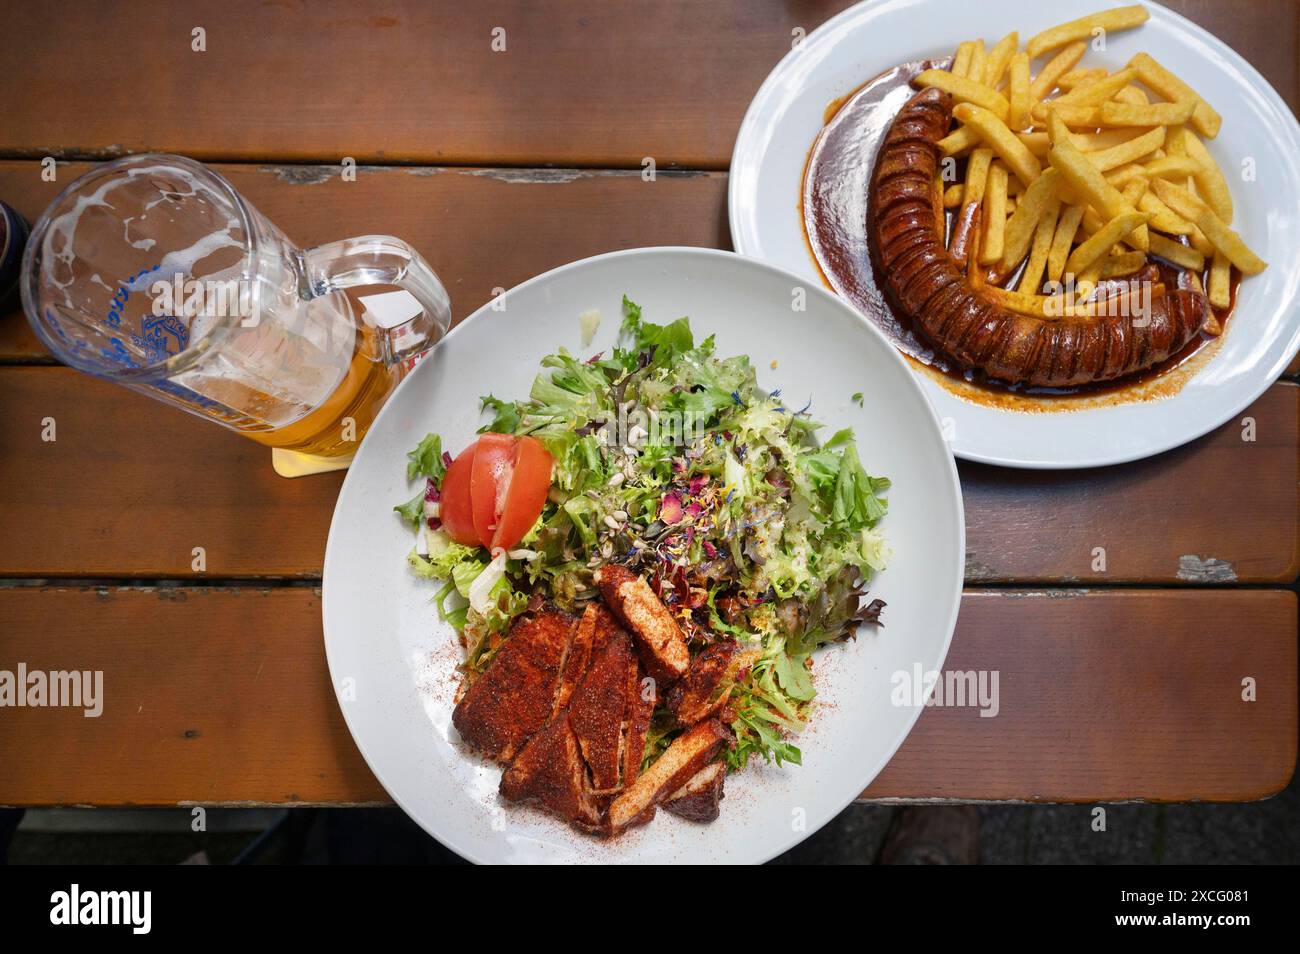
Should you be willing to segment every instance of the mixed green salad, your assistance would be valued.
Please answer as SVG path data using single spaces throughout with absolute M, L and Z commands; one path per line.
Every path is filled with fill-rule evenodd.
M 527 398 L 513 401 L 489 395 L 481 400 L 492 419 L 479 430 L 538 438 L 554 459 L 551 485 L 539 518 L 514 548 L 493 558 L 484 547 L 456 543 L 439 526 L 434 505 L 450 459 L 437 435 L 429 435 L 409 454 L 408 479 L 425 479 L 415 498 L 395 509 L 417 529 L 418 541 L 407 560 L 417 575 L 442 582 L 435 599 L 439 614 L 461 632 L 469 674 L 484 671 L 519 613 L 548 601 L 571 612 L 596 595 L 592 572 L 604 563 L 620 562 L 644 576 L 676 617 L 693 652 L 719 639 L 735 639 L 745 657 L 725 712 L 738 741 L 727 757 L 733 771 L 753 757 L 800 763 L 800 751 L 791 740 L 804 724 L 813 697 L 812 654 L 818 647 L 851 637 L 862 622 L 878 623 L 882 601 L 863 602 L 866 585 L 890 556 L 878 526 L 886 512 L 889 481 L 865 470 L 851 430 L 840 430 L 818 443 L 808 408 L 792 409 L 780 391 L 762 392 L 748 356 L 717 357 L 713 336 L 697 342 L 686 317 L 661 326 L 643 319 L 640 307 L 624 297 L 620 347 L 584 360 L 562 349 L 545 357 Z M 667 713 L 655 716 L 646 748 L 649 763 L 674 736 Z

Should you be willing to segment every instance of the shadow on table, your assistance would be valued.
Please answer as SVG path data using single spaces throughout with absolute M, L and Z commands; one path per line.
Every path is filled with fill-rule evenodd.
M 853 805 L 774 864 L 960 863 L 974 859 L 983 864 L 1217 864 L 1300 864 L 1300 786 L 1294 780 L 1278 797 L 1250 804 L 1106 805 L 1106 832 L 1094 831 L 1093 805 L 1043 805 L 919 806 Z M 0 863 L 21 864 L 458 864 L 464 861 L 430 837 L 397 808 L 307 809 L 211 809 L 206 832 L 191 832 L 191 809 L 130 810 L 58 809 L 23 811 L 0 809 Z

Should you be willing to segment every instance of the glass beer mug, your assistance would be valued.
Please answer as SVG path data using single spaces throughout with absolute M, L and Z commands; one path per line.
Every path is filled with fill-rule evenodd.
M 301 250 L 238 194 L 224 178 L 197 162 L 178 156 L 140 155 L 101 165 L 71 184 L 56 198 L 33 229 L 23 260 L 22 297 L 28 320 L 44 344 L 66 364 L 211 419 L 272 447 L 333 459 L 350 455 L 412 360 L 444 334 L 450 323 L 449 297 L 436 275 L 414 249 L 395 237 L 366 236 Z M 367 285 L 392 285 L 408 291 L 423 309 L 419 315 L 390 328 L 359 321 L 343 289 Z

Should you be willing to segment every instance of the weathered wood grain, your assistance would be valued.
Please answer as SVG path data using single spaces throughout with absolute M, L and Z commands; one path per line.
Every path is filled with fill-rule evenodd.
M 576 165 L 636 168 L 649 156 L 661 167 L 726 169 L 743 112 L 770 69 L 791 49 L 792 43 L 849 5 L 848 0 L 792 0 L 784 3 L 660 1 L 631 4 L 488 2 L 461 4 L 394 0 L 362 9 L 346 0 L 257 2 L 78 5 L 74 13 L 60 3 L 3 3 L 0 60 L 27 65 L 0 85 L 0 154 L 108 157 L 126 152 L 171 151 L 206 160 L 398 162 L 432 164 Z M 1173 0 L 1168 5 L 1209 29 L 1249 58 L 1295 109 L 1299 101 L 1296 5 L 1286 0 L 1225 3 L 1212 0 Z M 898 50 L 899 60 L 931 52 L 932 42 L 918 35 L 914 49 Z M 206 52 L 192 50 L 194 29 L 203 28 Z M 497 29 L 504 30 L 505 51 L 492 50 Z M 990 23 L 990 41 L 1009 27 Z
M 927 708 L 901 750 L 865 795 L 878 798 L 1018 799 L 1043 801 L 1164 800 L 1241 800 L 1265 797 L 1284 787 L 1293 772 L 1296 749 L 1296 599 L 1289 591 L 977 591 L 967 593 L 945 671 L 998 671 L 998 715 L 984 719 L 974 707 Z M 319 595 L 308 587 L 124 589 L 20 588 L 0 589 L 0 668 L 103 670 L 104 707 L 98 719 L 64 707 L 0 710 L 0 804 L 136 805 L 373 802 L 387 799 L 350 740 L 330 684 L 321 640 Z M 1242 702 L 1242 678 L 1257 679 L 1257 702 Z
M 355 181 L 343 181 L 340 167 L 273 167 L 218 165 L 239 193 L 303 247 L 363 234 L 392 234 L 409 242 L 421 252 L 446 283 L 457 321 L 493 298 L 495 288 L 506 289 L 547 270 L 587 256 L 624 248 L 659 245 L 730 247 L 726 215 L 726 176 L 720 173 L 659 173 L 649 182 L 635 172 L 602 171 L 361 167 Z M 37 162 L 0 161 L 0 197 L 33 222 L 61 189 L 91 167 L 85 163 L 59 164 L 56 183 L 42 181 Z M 0 362 L 50 360 L 17 308 L 0 317 Z
M 110 578 L 318 577 L 341 473 L 285 481 L 272 472 L 267 449 L 229 431 L 109 383 L 60 367 L 0 367 L 0 506 L 6 514 L 6 533 L 0 536 L 0 576 Z M 1243 415 L 1255 418 L 1255 442 L 1243 442 L 1236 422 L 1182 449 L 1125 467 L 1055 474 L 961 464 L 968 530 L 967 580 L 974 583 L 1053 582 L 1101 584 L 1130 582 L 1187 584 L 1290 581 L 1298 572 L 1297 443 L 1300 439 L 1300 392 L 1294 384 L 1277 384 Z M 192 571 L 193 547 L 205 548 L 206 572 Z M 1105 572 L 1093 570 L 1096 547 L 1105 548 Z M 45 419 L 54 420 L 56 441 L 42 440 Z
M 1088 802 L 1118 800 L 1250 800 L 1274 794 L 1289 784 L 1296 762 L 1296 597 L 1288 591 L 1113 591 L 967 592 L 944 672 L 999 671 L 999 715 L 983 719 L 976 708 L 932 708 L 925 711 L 902 748 L 864 795 L 877 798 L 964 798 Z M 1256 680 L 1257 702 L 1243 702 L 1243 679 Z

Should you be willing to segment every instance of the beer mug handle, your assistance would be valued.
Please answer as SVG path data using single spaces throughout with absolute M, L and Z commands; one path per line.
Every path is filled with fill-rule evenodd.
M 396 326 L 375 329 L 379 358 L 387 364 L 395 365 L 428 349 L 448 330 L 451 320 L 449 296 L 435 273 L 419 253 L 404 241 L 390 236 L 372 235 L 342 240 L 302 251 L 303 296 L 308 299 L 349 288 L 373 285 L 397 286 L 411 294 L 423 308 L 422 313 Z

